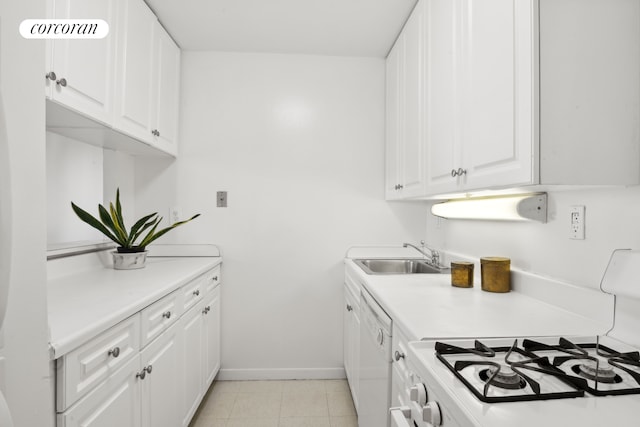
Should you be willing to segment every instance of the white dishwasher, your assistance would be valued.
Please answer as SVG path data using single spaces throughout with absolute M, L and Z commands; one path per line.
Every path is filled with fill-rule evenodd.
M 360 355 L 359 360 L 359 394 L 358 423 L 359 427 L 389 427 L 390 390 L 391 366 L 392 359 L 391 350 L 392 343 L 391 338 L 392 320 L 377 303 L 366 291 L 362 289 L 361 296 Z

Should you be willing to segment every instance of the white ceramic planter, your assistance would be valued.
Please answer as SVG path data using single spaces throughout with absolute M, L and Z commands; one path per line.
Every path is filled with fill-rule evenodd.
M 116 251 L 112 251 L 113 257 L 113 263 L 114 269 L 121 270 L 139 269 L 145 267 L 147 253 L 146 249 L 144 252 L 124 253 L 120 253 Z

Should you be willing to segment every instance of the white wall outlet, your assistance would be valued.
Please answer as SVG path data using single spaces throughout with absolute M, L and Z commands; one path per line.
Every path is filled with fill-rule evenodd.
M 172 225 L 181 220 L 182 216 L 182 212 L 180 207 L 174 206 L 176 207 L 171 207 L 169 210 L 169 225 Z
M 570 209 L 570 239 L 581 240 L 585 240 L 585 206 L 580 205 L 578 206 L 572 206 Z

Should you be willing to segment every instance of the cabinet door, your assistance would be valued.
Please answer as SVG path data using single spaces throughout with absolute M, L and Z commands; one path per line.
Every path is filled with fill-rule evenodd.
M 425 171 L 425 158 L 423 129 L 424 125 L 424 57 L 425 53 L 424 32 L 424 15 L 423 11 L 424 3 L 419 1 L 408 20 L 403 30 L 404 53 L 402 70 L 401 101 L 403 105 L 401 124 L 403 129 L 400 147 L 400 180 L 402 197 L 420 196 L 424 194 Z
M 47 72 L 55 72 L 56 80 L 46 79 L 51 99 L 55 101 L 105 124 L 110 124 L 112 120 L 113 86 L 115 69 L 114 64 L 116 33 L 115 17 L 116 13 L 116 0 L 56 0 L 52 9 L 55 19 L 91 18 L 102 19 L 110 25 L 109 33 L 105 38 L 85 40 L 77 39 L 60 39 L 48 41 L 47 45 L 50 50 Z
M 221 314 L 220 308 L 221 306 L 220 293 L 221 289 L 217 286 L 205 300 L 203 310 L 204 314 L 203 339 L 205 353 L 204 362 L 204 374 L 205 382 L 204 387 L 206 391 L 212 382 L 220 368 L 221 354 L 221 330 L 220 326 Z
M 463 168 L 467 170 L 465 189 L 473 189 L 497 186 L 509 186 L 533 183 L 533 158 L 535 145 L 534 132 L 534 41 L 533 37 L 534 13 L 533 0 L 464 0 L 464 17 L 467 21 L 463 26 L 466 32 L 463 36 L 464 74 L 462 91 L 464 95 L 463 148 Z
M 143 350 L 141 354 L 141 369 L 145 368 L 147 373 L 141 384 L 141 427 L 177 427 L 180 423 L 180 401 L 182 394 L 181 383 L 182 377 L 181 348 L 178 339 L 179 329 L 175 323 L 171 328 L 167 329 L 162 335 Z
M 179 100 L 180 72 L 180 50 L 169 35 L 160 24 L 156 21 L 155 42 L 155 58 L 154 65 L 155 79 L 153 87 L 153 104 L 155 108 L 152 122 L 153 144 L 162 150 L 174 155 L 177 154 Z
M 152 87 L 154 34 L 156 19 L 154 15 L 142 0 L 124 0 L 122 3 L 119 22 L 119 39 L 117 55 L 117 86 L 114 123 L 114 127 L 140 140 L 150 142 L 152 138 L 151 130 L 152 110 Z
M 182 347 L 181 351 L 182 363 L 184 367 L 182 382 L 183 391 L 181 411 L 181 426 L 187 427 L 203 396 L 204 392 L 203 358 L 204 352 L 202 334 L 203 336 L 203 304 L 200 303 L 187 312 L 181 319 L 180 324 L 182 337 L 181 341 Z
M 457 123 L 459 119 L 457 78 L 459 49 L 457 36 L 459 0 L 427 0 L 425 5 L 427 65 L 426 70 L 426 112 L 425 116 L 427 155 L 427 193 L 432 194 L 454 191 L 458 185 L 457 177 L 453 177 L 451 172 L 461 167 L 459 155 L 459 136 L 457 130 Z
M 402 83 L 401 78 L 404 53 L 404 48 L 403 35 L 401 34 L 386 59 L 386 114 L 385 147 L 385 196 L 387 200 L 400 198 L 401 195 L 399 191 L 400 179 L 399 165 L 400 151 L 400 146 L 402 138 L 402 130 L 401 121 L 402 115 L 401 106 L 401 99 Z
M 358 410 L 359 354 L 359 337 L 360 331 L 359 312 L 358 305 L 355 298 L 349 289 L 345 285 L 344 289 L 345 295 L 344 303 L 345 305 L 343 313 L 343 336 L 344 366 L 355 409 Z
M 140 383 L 143 381 L 136 377 L 140 361 L 139 355 L 137 355 L 93 391 L 65 412 L 58 415 L 57 427 L 140 427 Z

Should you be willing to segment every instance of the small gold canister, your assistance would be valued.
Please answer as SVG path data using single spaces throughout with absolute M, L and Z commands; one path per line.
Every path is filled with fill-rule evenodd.
M 474 283 L 473 281 L 474 277 L 474 264 L 470 262 L 457 261 L 455 262 L 451 262 L 451 283 L 453 287 L 469 288 L 473 287 Z
M 510 259 L 502 257 L 483 257 L 481 260 L 481 289 L 490 292 L 504 293 L 510 291 Z

